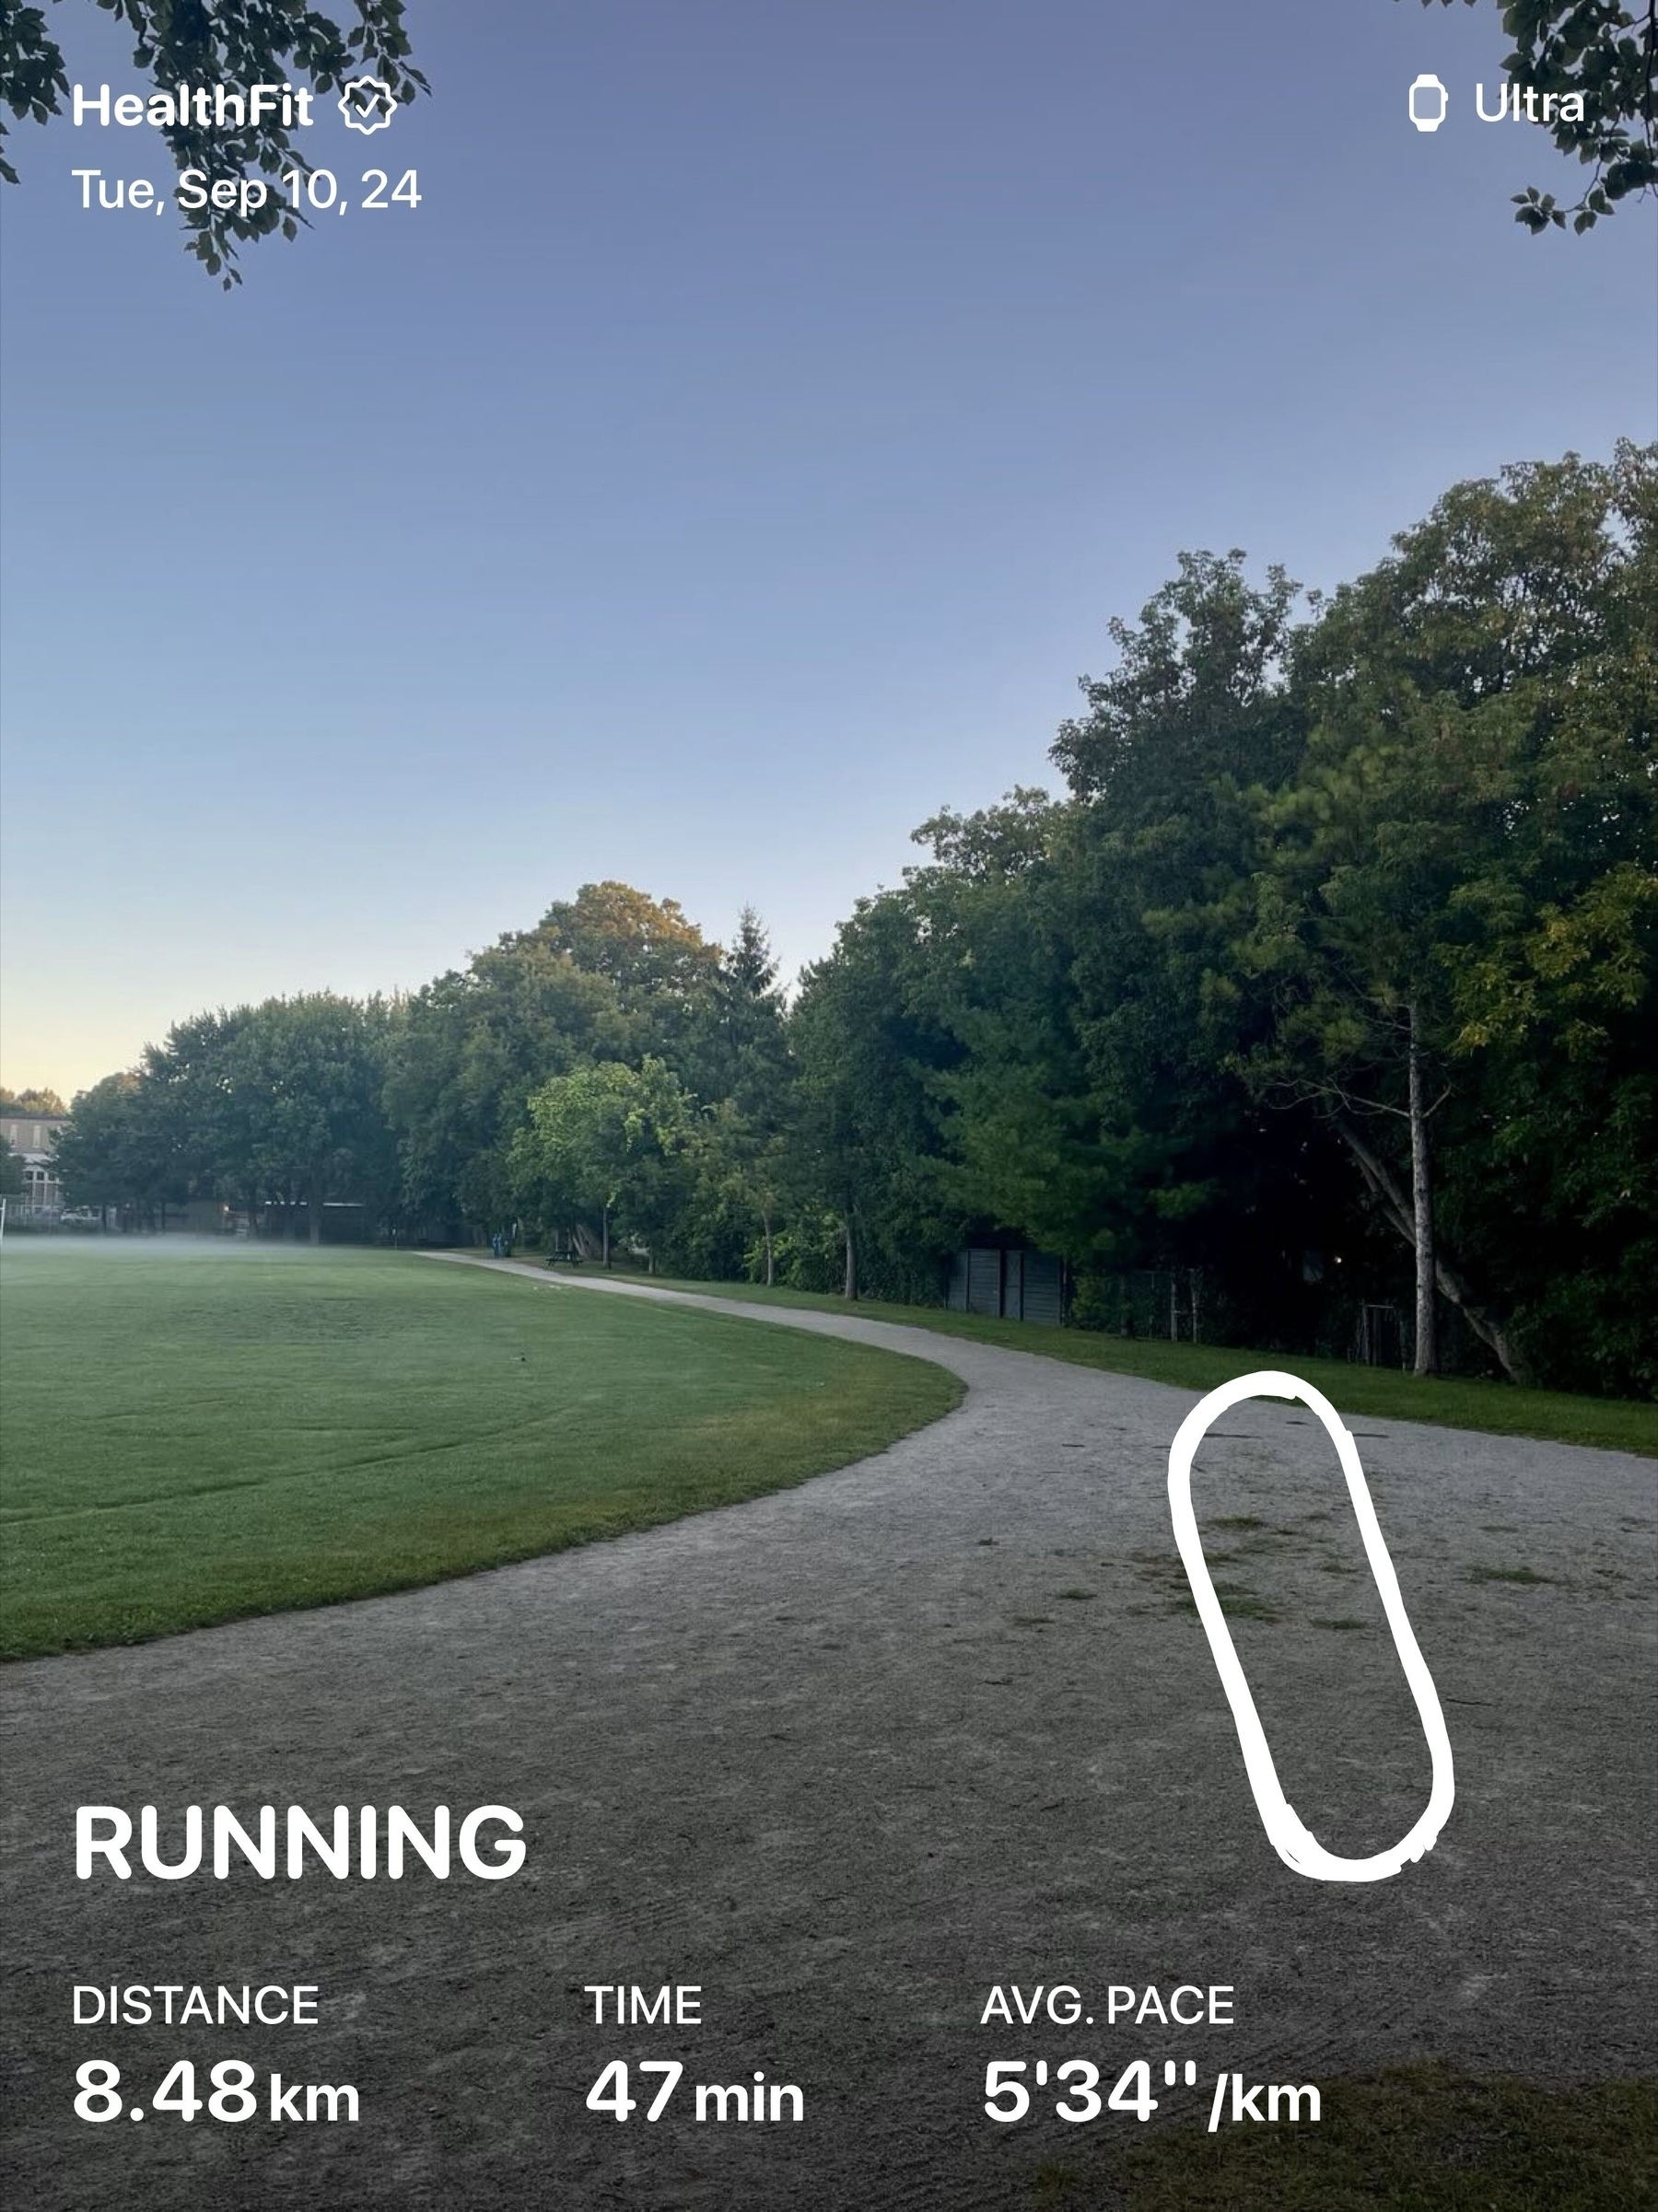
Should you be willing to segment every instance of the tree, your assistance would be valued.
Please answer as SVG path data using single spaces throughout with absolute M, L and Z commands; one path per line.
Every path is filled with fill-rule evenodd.
M 708 942 L 674 901 L 658 902 L 628 884 L 610 880 L 581 886 L 574 902 L 555 902 L 532 936 L 586 972 L 604 976 L 614 985 L 624 1004 L 635 1007 L 653 1001 L 691 1001 L 710 985 L 719 964 L 719 948 Z
M 349 27 L 303 0 L 97 0 L 97 5 L 134 33 L 134 66 L 149 81 L 146 119 L 157 124 L 178 169 L 201 169 L 216 180 L 233 176 L 269 180 L 263 205 L 183 210 L 188 249 L 228 288 L 241 280 L 237 260 L 241 245 L 277 231 L 291 240 L 307 218 L 278 181 L 290 170 L 309 177 L 311 169 L 278 104 L 271 113 L 220 121 L 211 100 L 204 112 L 193 97 L 198 88 L 298 87 L 326 97 L 359 76 L 378 78 L 394 102 L 406 103 L 429 87 L 407 59 L 412 49 L 404 29 L 405 0 L 352 0 L 356 19 Z M 16 117 L 43 123 L 61 111 L 71 95 L 61 49 L 51 34 L 44 7 L 6 2 L 0 34 L 0 98 Z M 15 184 L 18 173 L 0 154 L 0 177 Z
M 246 1012 L 229 1037 L 219 1071 L 234 1144 L 214 1162 L 222 1182 L 281 1200 L 296 1219 L 298 1205 L 304 1204 L 310 1243 L 321 1243 L 324 1207 L 331 1199 L 351 1197 L 382 1215 L 391 1196 L 392 1149 L 381 1109 L 386 1016 L 382 1002 L 361 1004 L 328 993 L 266 1001 Z
M 554 902 L 534 928 L 512 932 L 418 993 L 396 1011 L 389 1042 L 386 1108 L 400 1147 L 403 1205 L 413 1221 L 439 1230 L 459 1217 L 474 1224 L 506 1219 L 517 1202 L 508 1152 L 531 1091 L 550 1078 L 599 1060 L 635 1065 L 652 1053 L 683 1069 L 695 1060 L 695 1042 L 707 1028 L 720 954 L 672 901 L 659 902 L 625 883 L 583 885 L 574 901 Z
M 1116 667 L 1081 682 L 1088 713 L 1063 727 L 1052 753 L 1069 781 L 1075 803 L 1057 824 L 1045 890 L 1078 1072 L 1063 1081 L 1071 1154 L 1086 1201 L 1061 1240 L 1057 1223 L 1037 1237 L 1086 1270 L 1202 1267 L 1217 1321 L 1220 1299 L 1257 1341 L 1278 1342 L 1304 1301 L 1306 1254 L 1326 1244 L 1342 1207 L 1332 1200 L 1329 1147 L 1253 1102 L 1231 1063 L 1259 1020 L 1255 1004 L 1228 984 L 1226 951 L 1259 856 L 1249 791 L 1278 786 L 1302 751 L 1302 716 L 1286 672 L 1302 621 L 1298 588 L 1280 567 L 1252 582 L 1243 552 L 1187 553 L 1134 622 L 1113 621 Z
M 744 1115 L 731 1098 L 715 1100 L 694 1122 L 688 1153 L 692 1180 L 685 1208 L 672 1239 L 676 1263 L 683 1272 L 717 1278 L 755 1277 L 769 1286 L 776 1280 L 778 1229 L 791 1187 L 788 1126 L 767 1130 Z
M 25 1116 L 33 1115 L 44 1118 L 58 1118 L 65 1115 L 68 1111 L 61 1096 L 53 1089 L 36 1088 L 27 1089 L 19 1092 L 6 1087 L 0 1087 L 0 1110 Z
M 1292 638 L 1299 589 L 1280 566 L 1268 567 L 1264 588 L 1249 583 L 1244 552 L 1235 548 L 1223 556 L 1206 552 L 1181 553 L 1177 574 L 1143 607 L 1137 625 L 1114 617 L 1107 626 L 1119 659 L 1108 676 L 1080 680 L 1089 713 L 1064 724 L 1050 753 L 1078 799 L 1111 801 L 1111 821 L 1121 826 L 1158 823 L 1178 812 L 1197 778 L 1270 776 L 1290 755 L 1280 689 L 1286 653 Z
M 701 1130 L 699 1198 L 694 1209 L 706 1265 L 718 1261 L 719 1228 L 727 1224 L 741 1232 L 758 1228 L 761 1279 L 768 1286 L 776 1280 L 775 1226 L 787 1184 L 788 1132 L 792 1110 L 793 1070 L 788 1049 L 786 1011 L 766 933 L 753 908 L 743 908 L 734 943 L 721 954 L 703 1018 L 691 1040 L 689 1079 L 709 1109 Z M 728 1256 L 741 1262 L 742 1251 Z
M 1658 448 L 1623 447 L 1604 468 L 1573 462 L 1512 474 L 1504 489 L 1530 523 L 1524 539 L 1498 505 L 1489 534 L 1503 533 L 1529 587 L 1504 594 L 1536 641 L 1511 676 L 1516 731 L 1501 836 L 1469 856 L 1459 894 L 1464 924 L 1446 959 L 1453 1054 L 1466 1107 L 1454 1100 L 1442 1184 L 1460 1243 L 1486 1278 L 1513 1286 L 1517 1330 L 1531 1368 L 1549 1380 L 1617 1391 L 1652 1391 L 1658 1378 Z M 1547 560 L 1546 522 L 1558 548 Z
M 840 1248 L 839 1287 L 849 1301 L 870 1287 L 885 1296 L 927 1295 L 948 1232 L 936 1177 L 940 1153 L 938 1076 L 961 1057 L 960 1048 L 912 990 L 920 917 L 905 891 L 858 901 L 826 959 L 807 967 L 788 1027 L 796 1071 L 788 1170 L 798 1234 L 812 1220 L 830 1225 Z
M 542 1083 L 595 1057 L 622 1060 L 636 1055 L 638 1024 L 623 1008 L 613 983 L 578 969 L 568 955 L 531 932 L 505 938 L 427 986 L 394 1012 L 388 1039 L 385 1108 L 398 1147 L 403 1208 L 414 1224 L 442 1234 L 459 1218 L 477 1224 L 505 1220 L 514 1210 L 508 1151 L 531 1092 Z
M 0 1136 L 0 1196 L 8 1198 L 20 1196 L 25 1187 L 23 1161 L 7 1138 Z
M 1540 1345 L 1524 1310 L 1540 1293 L 1539 1228 L 1549 1223 L 1548 1275 L 1582 1277 L 1585 1219 L 1619 1224 L 1624 1252 L 1655 1250 L 1652 975 L 1658 887 L 1653 863 L 1653 735 L 1658 717 L 1658 449 L 1622 446 L 1610 466 L 1565 460 L 1455 487 L 1373 573 L 1339 591 L 1300 656 L 1295 680 L 1311 727 L 1303 762 L 1279 789 L 1256 794 L 1266 848 L 1238 957 L 1270 1005 L 1270 1030 L 1242 1061 L 1256 1086 L 1319 1100 L 1389 1223 L 1414 1252 L 1419 1369 L 1433 1370 L 1435 1291 L 1447 1296 L 1516 1380 L 1532 1368 Z M 1491 1167 L 1545 1158 L 1581 1196 L 1570 1225 L 1535 1181 L 1518 1240 L 1482 1186 Z M 1479 1271 L 1507 1295 L 1477 1297 L 1439 1235 L 1433 1123 L 1464 1251 L 1490 1255 Z M 1389 1125 L 1405 1135 L 1406 1168 L 1398 1170 Z
M 1536 235 L 1565 225 L 1569 215 L 1577 233 L 1590 228 L 1624 199 L 1658 191 L 1658 6 L 1650 0 L 1640 17 L 1617 0 L 1500 0 L 1503 28 L 1515 45 L 1502 65 L 1511 83 L 1527 95 L 1527 114 L 1535 111 L 1560 151 L 1593 169 L 1589 181 L 1577 201 L 1565 209 L 1534 185 L 1514 196 L 1518 221 Z M 1457 0 L 1437 0 L 1447 7 Z
M 79 1100 L 64 1144 L 77 1183 L 115 1182 L 96 1192 L 146 1205 L 156 1200 L 210 1195 L 241 1205 L 254 1225 L 264 1207 L 279 1205 L 295 1222 L 304 1206 L 310 1240 L 321 1241 L 323 1209 L 330 1199 L 351 1197 L 382 1218 L 392 1205 L 394 1155 L 381 1110 L 387 1010 L 380 1002 L 359 1003 L 323 993 L 198 1015 L 174 1026 L 163 1044 L 148 1046 L 134 1077 L 111 1078 Z
M 939 1156 L 930 1179 L 938 1197 L 962 1222 L 1020 1234 L 1073 1262 L 1096 1253 L 1105 1234 L 1113 1177 L 1076 1022 L 1075 942 L 1067 930 L 1058 859 L 1070 813 L 1038 788 L 1016 787 L 998 805 L 965 817 L 947 809 L 913 833 L 933 852 L 930 862 L 906 870 L 903 902 L 910 915 L 910 946 L 903 988 L 907 1007 L 935 1031 L 928 1084 Z
M 687 1185 L 686 1150 L 691 1132 L 692 1104 L 669 1068 L 659 1059 L 648 1056 L 638 1069 L 611 1061 L 578 1068 L 540 1087 L 528 1100 L 528 1119 L 510 1147 L 510 1168 L 525 1211 L 546 1225 L 596 1213 L 601 1216 L 602 1262 L 610 1265 L 613 1229 L 646 1243 L 654 1256 L 683 1202 Z
M 763 1119 L 776 1112 L 778 1090 L 787 1078 L 788 1054 L 785 1004 L 776 982 L 777 971 L 765 927 L 752 906 L 742 908 L 734 942 L 719 953 L 708 996 L 707 1035 L 701 1047 L 704 1070 L 703 1096 L 732 1098 L 746 1115 Z
M 1346 695 L 1314 734 L 1303 777 L 1260 799 L 1269 857 L 1255 880 L 1255 913 L 1242 957 L 1271 994 L 1276 1019 L 1269 1036 L 1241 1059 L 1263 1095 L 1315 1101 L 1325 1108 L 1387 1217 L 1414 1252 L 1416 1372 L 1439 1372 L 1433 1195 L 1428 1124 L 1450 1093 L 1430 1097 L 1443 1065 L 1442 943 L 1472 809 L 1454 804 L 1472 732 L 1397 701 L 1384 701 L 1362 683 Z M 1407 1128 L 1410 1195 L 1404 1197 L 1363 1123 L 1376 1115 L 1396 1115 Z M 1502 1325 L 1454 1291 L 1511 1373 L 1514 1363 Z
M 77 1097 L 56 1156 L 65 1192 L 76 1202 L 115 1205 L 147 1220 L 158 1207 L 208 1195 L 242 1205 L 254 1226 L 265 1207 L 279 1205 L 296 1223 L 303 1206 L 311 1242 L 321 1242 L 324 1206 L 342 1197 L 364 1205 L 377 1222 L 391 1214 L 395 1196 L 395 1152 L 381 1108 L 389 1014 L 382 1001 L 359 1002 L 321 993 L 196 1015 L 173 1026 L 162 1044 L 146 1046 L 139 1067 L 106 1078 Z
M 158 1208 L 188 1201 L 191 1189 L 187 1135 L 172 1109 L 175 1102 L 150 1074 L 131 1070 L 111 1075 L 75 1098 L 69 1124 L 58 1139 L 54 1161 L 65 1195 L 72 1204 L 113 1207 L 129 1219 L 152 1222 Z

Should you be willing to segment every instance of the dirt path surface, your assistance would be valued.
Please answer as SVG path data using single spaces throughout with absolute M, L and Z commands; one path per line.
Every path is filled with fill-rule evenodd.
M 10 1986 L 10 2201 L 31 2211 L 321 2206 L 942 2212 L 1021 2206 L 1042 2160 L 1088 2169 L 1136 2120 L 995 2127 L 981 2112 L 987 2060 L 1092 2058 L 1106 2078 L 1145 2055 L 1166 2114 L 1204 2118 L 1217 2070 L 1298 2085 L 1423 2053 L 1559 2078 L 1651 2071 L 1653 1464 L 1617 1454 L 1355 1418 L 1371 1487 L 1457 1755 L 1456 1809 L 1435 1851 L 1395 1880 L 1360 1889 L 1297 1879 L 1264 1840 L 1207 1643 L 1185 1598 L 1164 1496 L 1168 1443 L 1194 1394 L 921 1331 L 703 1298 L 709 1310 L 879 1344 L 943 1363 L 970 1386 L 958 1411 L 878 1457 L 793 1490 L 645 1533 L 412 1593 L 8 1670 L 5 1916 Z M 1369 1579 L 1332 1450 L 1302 1408 L 1258 1403 L 1224 1416 L 1197 1460 L 1198 1519 L 1290 1799 L 1323 1843 L 1351 1854 L 1395 1841 L 1426 1801 L 1429 1761 Z M 515 1880 L 289 1880 L 73 1878 L 75 1806 L 159 1806 L 170 1857 L 184 1805 L 356 1807 L 508 1804 L 524 1816 L 530 1857 Z M 359 2089 L 358 2125 L 76 2121 L 75 2067 L 112 2058 L 135 2101 L 181 2056 Z M 71 2026 L 71 1984 L 318 1984 L 320 2024 L 271 2031 Z M 582 2101 L 610 2058 L 680 2057 L 687 2072 L 667 2119 L 618 2125 Z M 699 1985 L 702 2026 L 595 2027 L 584 1984 Z M 691 2085 L 750 2083 L 755 2069 L 804 2090 L 802 2125 L 695 2124 Z M 1107 2019 L 1109 1989 L 1232 1985 L 1232 2027 Z M 1082 2020 L 980 2026 L 994 1985 L 1075 1985 Z M 543 1296 L 666 1294 L 504 1263 Z M 1198 2063 L 1198 2087 L 1163 2089 L 1167 2058 Z

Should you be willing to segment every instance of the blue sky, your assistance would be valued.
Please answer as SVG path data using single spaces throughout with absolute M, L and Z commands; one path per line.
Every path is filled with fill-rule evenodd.
M 823 951 L 855 897 L 897 877 L 920 819 L 1036 780 L 1080 673 L 1108 664 L 1107 617 L 1138 611 L 1185 547 L 1240 547 L 1324 587 L 1366 565 L 1455 478 L 1656 430 L 1658 262 L 1650 204 L 1577 239 L 1531 240 L 1511 222 L 1511 192 L 1574 183 L 1540 131 L 1472 120 L 1474 79 L 1495 85 L 1504 47 L 1495 6 L 1425 12 L 1411 0 L 1189 0 L 1178 9 L 1109 0 L 413 0 L 410 21 L 434 95 L 372 140 L 319 128 L 307 143 L 356 199 L 365 167 L 418 169 L 421 207 L 319 217 L 314 234 L 255 250 L 228 297 L 181 254 L 170 220 L 80 209 L 72 168 L 169 179 L 150 133 L 18 127 L 22 184 L 4 204 L 5 1081 L 75 1090 L 196 1007 L 300 989 L 412 987 L 597 877 L 675 897 L 717 937 L 753 902 L 789 970 Z M 51 10 L 76 76 L 127 87 L 126 43 L 82 0 Z M 1408 127 L 1405 90 L 1426 69 L 1451 86 L 1453 114 L 1433 137 Z

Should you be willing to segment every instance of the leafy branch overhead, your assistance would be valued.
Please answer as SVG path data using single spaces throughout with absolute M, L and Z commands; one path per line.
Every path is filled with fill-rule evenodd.
M 1502 64 L 1511 83 L 1556 99 L 1545 125 L 1559 149 L 1592 169 L 1580 199 L 1566 207 L 1533 185 L 1514 195 L 1518 221 L 1536 235 L 1571 221 L 1574 231 L 1584 232 L 1626 199 L 1658 192 L 1658 0 L 1635 12 L 1614 0 L 1506 0 L 1501 8 L 1503 26 L 1514 47 Z M 1571 95 L 1579 96 L 1568 116 L 1561 111 Z
M 428 85 L 408 60 L 412 48 L 404 29 L 405 0 L 355 0 L 354 17 L 343 22 L 298 0 L 94 0 L 134 34 L 134 66 L 149 79 L 154 95 L 170 98 L 181 89 L 279 83 L 331 96 L 354 76 L 378 76 L 398 103 L 409 103 Z M 156 124 L 179 171 L 200 169 L 215 179 L 257 175 L 275 182 L 292 169 L 307 177 L 312 169 L 278 113 L 223 125 L 189 120 Z M 64 112 L 71 95 L 64 62 L 44 7 L 0 0 L 0 100 L 17 118 L 43 123 Z M 263 206 L 182 210 L 190 250 L 228 289 L 241 279 L 236 264 L 242 245 L 278 230 L 291 239 L 306 217 L 274 188 Z M 18 170 L 0 151 L 0 178 L 18 182 Z

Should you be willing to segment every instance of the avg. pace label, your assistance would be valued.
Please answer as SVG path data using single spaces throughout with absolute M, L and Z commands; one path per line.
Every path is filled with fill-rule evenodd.
M 1146 2122 L 1161 2108 L 1154 2079 L 1167 2091 L 1196 2090 L 1208 2071 L 1197 2057 L 1181 2053 L 1104 2060 L 1071 2050 L 1062 2056 L 1001 2055 L 987 2062 L 982 2107 L 987 2118 L 1004 2126 L 1047 2114 L 1068 2125 L 1084 2125 L 1114 2113 Z M 1167 2029 L 1171 2034 L 1233 2027 L 1234 1988 L 1230 1985 L 1181 1984 L 1165 1993 L 1156 1985 L 1110 1985 L 1100 2008 L 1105 2028 Z M 1244 2074 L 1226 2066 L 1217 2073 L 1209 2098 L 1208 2132 L 1215 2133 L 1224 2118 L 1238 2124 L 1319 2121 L 1322 2097 L 1315 2084 L 1247 2082 Z M 1075 1985 L 997 1985 L 991 1989 L 980 2015 L 980 2026 L 1093 2029 L 1100 2019 Z

